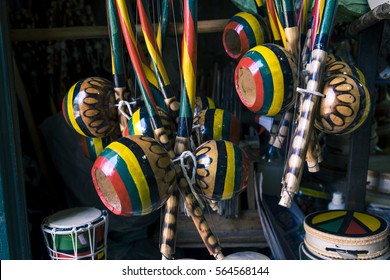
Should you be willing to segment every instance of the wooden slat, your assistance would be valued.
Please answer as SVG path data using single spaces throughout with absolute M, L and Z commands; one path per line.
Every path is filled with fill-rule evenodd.
M 108 38 L 108 31 L 107 26 L 81 26 L 79 27 L 49 28 L 25 29 L 13 29 L 10 31 L 11 41 L 40 41 L 63 40 L 90 39 Z M 209 33 L 222 32 L 227 24 L 228 19 L 220 19 L 216 20 L 210 20 L 198 21 L 198 33 Z M 182 34 L 183 30 L 183 24 L 179 22 L 176 26 L 176 32 L 174 25 L 170 24 L 168 27 L 168 35 L 174 35 L 177 31 L 177 34 Z M 142 33 L 140 25 L 136 25 L 137 34 L 142 36 Z

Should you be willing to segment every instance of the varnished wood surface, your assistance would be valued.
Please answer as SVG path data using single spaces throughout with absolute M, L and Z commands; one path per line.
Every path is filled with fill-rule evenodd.
M 82 26 L 78 27 L 50 28 L 22 29 L 10 29 L 11 41 L 39 41 L 62 40 L 91 39 L 108 38 L 108 31 L 107 26 Z M 215 20 L 210 20 L 198 21 L 198 33 L 207 33 L 222 32 L 227 24 L 228 19 L 219 19 Z M 176 32 L 174 25 L 170 24 L 168 27 L 168 35 L 173 36 L 177 31 L 177 34 L 183 34 L 183 24 L 179 22 L 176 26 Z M 137 34 L 142 35 L 140 25 L 136 25 Z

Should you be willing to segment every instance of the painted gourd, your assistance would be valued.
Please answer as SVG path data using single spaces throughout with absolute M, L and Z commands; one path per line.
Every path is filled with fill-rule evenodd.
M 136 110 L 133 114 L 129 120 L 127 124 L 127 129 L 124 134 L 124 136 L 131 135 L 143 135 L 148 136 L 152 138 L 156 138 L 155 137 L 151 123 L 150 117 L 147 111 L 146 107 L 143 106 Z M 160 107 L 157 107 L 158 113 L 160 117 L 166 133 L 171 143 L 173 148 L 175 138 L 174 134 L 176 130 L 173 120 L 169 116 L 167 112 Z
M 110 136 L 102 137 L 87 137 L 81 136 L 81 144 L 83 152 L 86 158 L 90 159 L 91 161 L 95 161 L 96 159 L 99 155 L 104 149 L 107 146 L 113 141 L 111 137 Z
M 212 109 L 216 108 L 214 101 L 210 98 L 205 96 L 197 96 L 195 101 L 194 116 L 195 116 L 201 112 L 203 110 L 208 109 Z
M 136 135 L 132 135 L 121 138 L 107 146 L 96 160 L 92 168 L 92 177 L 95 188 L 100 198 L 107 208 L 115 214 L 123 216 L 139 216 L 146 215 L 160 208 L 166 201 L 170 195 L 176 183 L 176 179 L 175 170 L 173 164 L 165 149 L 154 139 L 146 136 Z
M 238 144 L 240 137 L 240 122 L 234 115 L 227 111 L 222 109 L 210 109 L 202 110 L 198 115 L 194 117 L 193 124 L 194 129 L 193 134 L 193 138 L 196 146 L 198 146 L 205 142 L 209 140 L 216 140 L 221 139 L 233 142 L 233 143 Z
M 115 99 L 114 86 L 109 80 L 98 77 L 91 77 L 79 81 L 71 87 L 64 97 L 62 105 L 62 109 L 63 115 L 67 123 L 81 135 L 87 137 L 104 137 L 110 135 L 117 124 L 117 110 L 115 106 Z
M 334 62 L 339 61 L 343 61 L 339 56 L 331 53 L 328 53 L 326 63 L 326 65 L 329 65 Z
M 292 58 L 291 54 L 287 52 L 284 48 L 274 44 L 266 44 L 254 47 L 243 56 L 237 65 L 234 76 L 236 90 L 243 104 L 251 111 L 260 115 L 270 116 L 274 116 L 288 107 L 294 99 L 296 86 L 296 65 Z
M 233 59 L 238 60 L 248 51 L 255 46 L 270 42 L 270 32 L 269 28 L 264 19 L 260 16 L 256 14 L 247 12 L 239 12 L 232 17 L 228 22 L 225 28 L 222 36 L 222 40 L 224 48 L 227 54 Z
M 246 188 L 248 181 L 249 165 L 246 153 L 237 145 L 229 141 L 221 140 L 212 140 L 204 143 L 193 152 L 196 159 L 196 185 L 195 187 L 199 193 L 210 199 L 219 201 L 229 199 L 237 195 Z
M 353 76 L 359 80 L 363 85 L 366 85 L 365 80 L 365 78 L 362 72 L 355 66 L 349 63 L 342 61 L 335 61 L 330 64 L 326 66 L 325 71 L 326 77 L 329 77 L 336 74 L 346 74 L 352 76 Z
M 336 74 L 325 80 L 323 91 L 325 97 L 321 99 L 319 106 L 317 117 L 315 121 L 315 126 L 320 130 L 326 133 L 333 134 L 345 134 L 350 133 L 359 128 L 366 119 L 370 109 L 370 96 L 366 87 L 358 81 L 355 77 L 343 74 Z

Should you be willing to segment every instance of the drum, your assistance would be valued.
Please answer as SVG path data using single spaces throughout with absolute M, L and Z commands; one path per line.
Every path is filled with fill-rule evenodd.
M 300 249 L 301 254 L 307 259 L 335 259 L 348 260 L 352 259 L 356 260 L 385 259 L 389 258 L 389 243 L 387 238 L 389 234 L 388 223 L 383 218 L 367 213 L 349 210 L 326 210 L 313 213 L 305 217 L 304 224 L 305 236 L 304 243 Z
M 72 259 L 95 260 L 101 260 L 106 259 L 106 245 L 108 226 L 108 218 L 107 211 L 102 211 L 96 208 L 84 207 L 76 207 L 60 211 L 44 219 L 41 226 L 49 255 L 52 260 L 68 260 Z

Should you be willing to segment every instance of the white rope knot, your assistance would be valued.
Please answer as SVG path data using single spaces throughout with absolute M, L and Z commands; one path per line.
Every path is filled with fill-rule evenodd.
M 197 138 L 198 145 L 200 145 L 201 141 L 200 137 L 201 131 L 200 132 L 201 126 L 198 124 L 192 126 L 193 131 L 195 131 L 195 134 Z M 194 151 L 195 150 L 197 146 L 192 137 L 190 137 L 190 142 L 192 151 Z
M 326 96 L 322 93 L 315 91 L 310 90 L 297 87 L 296 90 L 298 92 L 302 94 L 311 94 L 319 96 L 323 98 Z
M 127 120 L 131 120 L 130 119 L 133 114 L 131 107 L 131 105 L 135 105 L 136 103 L 136 101 L 134 101 L 130 102 L 125 100 L 121 100 L 117 103 L 119 104 L 115 104 L 116 108 L 117 106 L 118 108 L 119 113 L 126 117 Z M 125 106 L 126 106 L 129 112 L 130 112 L 130 116 L 122 109 L 124 105 Z
M 184 151 L 182 154 L 174 159 L 173 160 L 174 163 L 179 162 L 179 164 L 183 172 L 185 178 L 189 185 L 191 191 L 198 202 L 201 208 L 202 209 L 206 208 L 205 207 L 203 202 L 199 195 L 194 188 L 194 186 L 196 183 L 196 172 L 197 166 L 196 159 L 192 152 L 190 151 Z M 191 159 L 192 164 L 187 164 L 187 159 Z M 188 173 L 188 172 L 192 167 L 191 174 L 191 178 Z

